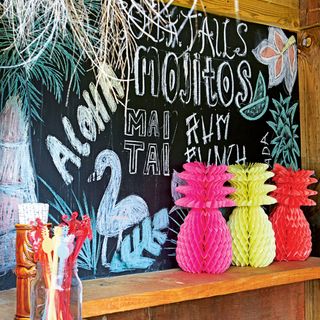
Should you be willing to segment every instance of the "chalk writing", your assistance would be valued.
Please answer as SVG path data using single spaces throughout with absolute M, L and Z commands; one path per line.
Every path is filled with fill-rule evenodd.
M 80 131 L 84 138 L 92 142 L 96 140 L 97 132 L 105 131 L 105 123 L 110 122 L 110 117 L 98 91 L 98 87 L 91 83 L 90 82 L 89 89 L 94 100 L 94 103 L 91 99 L 89 94 L 85 89 L 83 92 L 83 97 L 87 104 L 87 106 L 79 105 L 77 109 L 77 118 Z M 48 150 L 57 169 L 65 183 L 68 184 L 72 183 L 73 177 L 68 171 L 66 167 L 67 162 L 71 162 L 79 169 L 81 166 L 81 158 L 74 153 L 71 149 L 66 146 L 57 138 L 51 135 L 48 135 L 46 142 Z M 114 72 L 109 66 L 105 65 L 103 77 L 100 77 L 98 83 L 101 89 L 106 102 L 111 112 L 114 113 L 117 109 L 117 104 L 112 93 L 114 90 L 120 98 L 124 97 L 124 91 Z M 76 136 L 73 128 L 68 118 L 67 117 L 63 117 L 62 121 L 66 135 L 74 150 L 80 155 L 86 157 L 90 155 L 90 147 L 89 143 L 82 144 Z
M 230 145 L 225 145 L 221 146 L 215 145 L 205 151 L 200 147 L 193 146 L 187 147 L 184 154 L 186 158 L 186 162 L 190 162 L 195 161 L 205 162 L 209 164 L 225 164 L 227 165 L 237 163 L 245 164 L 247 159 L 246 154 L 246 149 L 245 145 L 233 144 Z
M 197 161 L 204 161 L 208 163 L 221 164 L 241 163 L 245 163 L 246 159 L 246 149 L 244 145 L 234 144 L 220 146 L 218 145 L 212 145 L 204 151 L 202 147 L 212 142 L 213 137 L 215 137 L 215 141 L 228 141 L 228 136 L 230 117 L 230 113 L 225 115 L 215 114 L 211 114 L 209 121 L 209 125 L 206 123 L 204 117 L 200 116 L 196 113 L 193 113 L 192 115 L 186 118 L 186 127 L 187 145 L 185 153 L 186 162 Z
M 136 95 L 141 96 L 148 94 L 157 98 L 160 94 L 160 88 L 163 97 L 169 103 L 173 103 L 178 99 L 183 103 L 188 103 L 192 97 L 194 105 L 199 106 L 201 102 L 202 88 L 205 92 L 205 97 L 209 107 L 216 106 L 218 103 L 223 106 L 228 107 L 234 104 L 240 107 L 240 97 L 242 102 L 250 102 L 252 93 L 252 88 L 249 80 L 251 76 L 251 67 L 248 61 L 241 61 L 235 70 L 229 62 L 225 61 L 213 67 L 214 58 L 204 55 L 204 59 L 200 59 L 199 53 L 193 53 L 185 52 L 179 60 L 177 53 L 171 52 L 167 52 L 162 60 L 159 57 L 159 53 L 157 49 L 153 47 L 146 48 L 142 45 L 136 49 L 134 64 L 135 90 Z M 237 91 L 235 91 L 235 81 L 240 81 L 242 87 L 237 87 Z
M 227 140 L 228 136 L 229 125 L 230 119 L 230 113 L 225 115 L 215 114 L 210 115 L 209 127 L 206 123 L 204 117 L 197 114 L 198 113 L 194 113 L 185 119 L 187 129 L 186 133 L 187 139 L 187 146 L 191 145 L 192 143 L 199 144 L 199 139 L 198 135 L 202 135 L 202 140 L 204 145 L 212 141 L 212 137 L 215 135 L 217 141 L 223 140 Z
M 138 171 L 138 158 L 144 158 L 144 163 L 142 171 L 143 175 L 159 175 L 161 174 L 166 176 L 170 174 L 169 169 L 169 152 L 170 150 L 168 142 L 159 143 L 159 139 L 162 139 L 162 141 L 169 140 L 170 136 L 170 112 L 168 111 L 159 112 L 156 110 L 151 110 L 126 108 L 126 112 L 124 128 L 124 134 L 127 136 L 133 136 L 141 138 L 155 138 L 157 142 L 147 142 L 136 140 L 125 139 L 123 149 L 129 152 L 129 164 L 128 169 L 130 174 L 136 174 Z M 161 123 L 160 120 L 159 114 L 161 114 Z
M 124 150 L 129 151 L 129 174 L 136 174 L 138 170 L 138 159 L 144 156 L 144 164 L 143 175 L 160 175 L 161 173 L 166 176 L 170 175 L 169 168 L 169 151 L 170 151 L 168 143 L 163 143 L 160 150 L 157 143 L 147 143 L 147 148 L 145 143 L 141 141 L 125 140 L 124 143 Z M 140 156 L 139 152 L 144 153 Z
M 150 137 L 152 136 L 156 137 L 160 137 L 159 115 L 157 110 L 150 110 L 149 120 L 147 121 L 148 116 L 147 111 L 143 109 L 139 109 L 127 108 L 126 111 L 124 131 L 124 134 L 128 136 Z M 169 119 L 170 111 L 164 111 L 162 115 L 162 126 L 163 130 L 162 135 L 163 139 L 168 140 L 170 137 L 170 124 Z
M 119 50 L 118 67 L 113 70 L 106 64 L 97 79 L 95 67 L 88 63 L 80 67 L 83 72 L 73 73 L 75 66 L 68 57 L 59 59 L 67 74 L 77 77 L 77 87 L 67 84 L 52 60 L 52 69 L 40 64 L 46 81 L 29 82 L 28 100 L 17 110 L 29 110 L 28 101 L 36 104 L 38 95 L 43 94 L 44 105 L 38 110 L 44 122 L 30 125 L 25 119 L 7 114 L 0 119 L 0 247 L 4 253 L 0 259 L 0 273 L 15 265 L 12 253 L 15 235 L 12 227 L 16 218 L 15 205 L 28 197 L 36 202 L 32 167 L 28 159 L 30 150 L 34 153 L 34 164 L 40 182 L 39 201 L 50 203 L 51 221 L 59 224 L 61 214 L 69 214 L 76 209 L 80 215 L 89 214 L 92 224 L 93 240 L 85 242 L 79 256 L 79 267 L 86 270 L 85 274 L 100 276 L 134 270 L 154 270 L 174 267 L 174 259 L 167 256 L 174 255 L 178 230 L 188 213 L 175 206 L 168 212 L 172 202 L 169 195 L 169 177 L 175 170 L 180 171 L 183 162 L 200 161 L 210 164 L 230 164 L 257 161 L 272 165 L 274 161 L 296 168 L 300 162 L 298 114 L 296 83 L 296 46 L 289 32 L 254 24 L 195 11 L 196 0 L 191 1 L 191 9 L 185 9 L 169 5 L 173 2 L 150 1 L 147 8 L 142 2 L 118 0 L 118 5 L 129 13 L 124 19 L 129 22 L 127 31 L 133 31 L 131 60 L 126 79 L 121 79 L 121 67 L 126 53 Z M 148 10 L 160 12 L 151 21 Z M 32 127 L 32 145 L 25 137 Z M 17 173 L 21 173 L 21 184 L 16 183 Z M 173 192 L 174 200 L 182 195 Z M 182 183 L 175 177 L 172 184 Z M 90 26 L 95 35 L 97 26 Z M 56 91 L 49 87 L 58 87 Z
M 263 146 L 262 149 L 261 153 L 265 158 L 264 157 L 264 162 L 270 165 L 272 160 L 270 147 L 269 136 L 268 138 L 269 132 L 267 132 L 262 138 L 260 142 L 262 145 Z

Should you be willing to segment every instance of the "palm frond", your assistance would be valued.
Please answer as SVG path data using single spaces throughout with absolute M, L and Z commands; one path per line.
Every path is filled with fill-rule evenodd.
M 0 73 L 1 81 L 0 86 L 1 92 L 5 93 L 2 97 L 0 105 L 0 110 L 4 107 L 5 99 L 3 96 L 8 97 L 14 95 L 19 95 L 23 102 L 25 112 L 30 108 L 30 113 L 33 118 L 40 119 L 39 112 L 42 100 L 41 91 L 36 87 L 42 85 L 53 94 L 59 104 L 62 100 L 65 81 L 69 81 L 69 87 L 80 97 L 80 77 L 84 72 L 82 62 L 83 57 L 78 47 L 75 43 L 70 31 L 66 30 L 64 34 L 60 34 L 55 37 L 54 42 L 46 42 L 46 47 L 41 48 L 42 52 L 33 62 L 32 58 L 37 50 L 44 45 L 45 35 L 49 35 L 49 30 L 40 36 L 45 22 L 40 19 L 35 22 L 33 33 L 33 37 L 23 50 L 16 47 L 16 36 L 7 18 L 3 16 L 0 20 Z
M 78 267 L 87 270 L 92 270 L 93 275 L 95 275 L 97 270 L 98 261 L 100 256 L 101 250 L 101 237 L 96 228 L 96 213 L 94 207 L 89 207 L 87 199 L 84 193 L 80 201 L 72 190 L 71 192 L 73 197 L 76 203 L 76 208 L 71 208 L 69 204 L 58 194 L 54 190 L 47 182 L 40 177 L 38 177 L 41 183 L 46 187 L 53 197 L 53 201 L 49 201 L 49 205 L 57 211 L 61 215 L 67 214 L 70 218 L 72 212 L 76 210 L 79 212 L 81 217 L 86 214 L 90 217 L 92 230 L 92 240 L 86 239 L 78 257 Z M 58 220 L 53 216 L 55 215 L 49 214 L 50 219 L 55 223 L 58 224 Z

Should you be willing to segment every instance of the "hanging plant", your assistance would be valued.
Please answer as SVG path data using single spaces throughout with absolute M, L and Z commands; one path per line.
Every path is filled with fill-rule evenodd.
M 111 67 L 123 81 L 129 81 L 131 67 L 136 46 L 136 40 L 133 27 L 144 36 L 152 37 L 152 29 L 156 27 L 165 32 L 172 32 L 167 27 L 169 14 L 164 15 L 174 1 L 133 0 L 129 1 L 119 0 L 4 0 L 0 7 L 0 63 L 1 79 L 0 90 L 6 94 L 1 97 L 0 111 L 4 105 L 6 96 L 20 95 L 25 110 L 28 110 L 30 116 L 40 119 L 38 110 L 42 102 L 41 92 L 35 87 L 34 82 L 38 81 L 54 94 L 57 101 L 61 103 L 64 81 L 69 81 L 69 89 L 80 95 L 80 76 L 84 73 L 83 66 L 85 60 L 95 74 L 98 83 L 101 76 L 110 81 L 114 80 L 113 76 L 106 72 L 106 65 Z M 137 12 L 139 17 L 144 23 L 142 27 L 136 20 L 132 12 Z M 198 0 L 194 0 L 190 12 L 194 10 Z M 113 91 L 113 95 L 116 100 L 118 96 Z

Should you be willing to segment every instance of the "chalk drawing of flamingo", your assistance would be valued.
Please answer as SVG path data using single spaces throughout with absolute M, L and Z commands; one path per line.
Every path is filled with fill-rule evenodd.
M 97 232 L 104 236 L 101 257 L 102 264 L 105 268 L 111 266 L 107 261 L 107 242 L 108 238 L 118 236 L 118 247 L 119 249 L 122 239 L 122 232 L 131 226 L 137 224 L 149 215 L 149 210 L 145 201 L 140 197 L 136 195 L 130 195 L 123 199 L 117 203 L 117 200 L 121 182 L 122 172 L 120 160 L 117 154 L 110 150 L 107 149 L 100 152 L 96 158 L 95 163 L 94 172 L 88 177 L 88 182 L 97 181 L 101 179 L 107 167 L 111 167 L 111 174 L 108 186 L 106 188 L 98 208 L 97 215 Z

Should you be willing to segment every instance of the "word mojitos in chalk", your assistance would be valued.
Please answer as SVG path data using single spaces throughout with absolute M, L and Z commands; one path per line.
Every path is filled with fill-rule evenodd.
M 203 91 L 208 107 L 213 107 L 219 104 L 227 107 L 233 105 L 239 107 L 242 103 L 250 101 L 252 94 L 252 85 L 250 84 L 251 72 L 251 65 L 245 58 L 248 52 L 246 38 L 249 26 L 245 23 L 232 24 L 228 18 L 223 21 L 214 18 L 205 16 L 201 13 L 186 15 L 182 12 L 176 15 L 174 21 L 168 18 L 169 23 L 166 27 L 167 32 L 155 31 L 149 41 L 155 45 L 147 48 L 141 45 L 137 48 L 134 59 L 135 92 L 139 97 L 149 93 L 154 97 L 162 95 L 167 102 L 171 103 L 178 101 L 183 104 L 192 103 L 198 107 L 201 103 Z M 164 45 L 167 52 L 163 55 L 162 50 L 157 49 Z M 197 21 L 201 16 L 201 22 L 198 26 Z M 240 87 L 236 87 L 236 83 L 240 83 Z
M 167 52 L 163 60 L 160 56 L 156 48 L 146 48 L 141 46 L 136 50 L 135 67 L 135 94 L 143 97 L 146 93 L 146 87 L 150 87 L 150 94 L 154 97 L 159 97 L 160 91 L 168 103 L 172 103 L 177 100 L 184 104 L 192 103 L 196 106 L 200 106 L 202 101 L 202 91 L 205 91 L 205 101 L 209 107 L 214 107 L 220 105 L 227 107 L 235 105 L 239 108 L 242 103 L 250 101 L 252 94 L 252 86 L 249 80 L 251 77 L 251 68 L 248 61 L 243 60 L 238 64 L 234 71 L 234 63 L 230 63 L 225 61 L 216 66 L 215 58 L 209 57 L 202 58 L 199 53 L 190 54 L 189 52 L 184 53 L 181 60 L 175 52 Z M 241 87 L 236 92 L 236 83 L 240 83 Z

